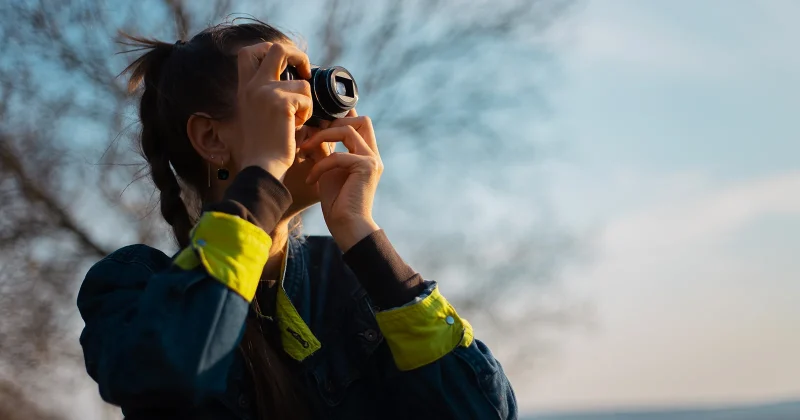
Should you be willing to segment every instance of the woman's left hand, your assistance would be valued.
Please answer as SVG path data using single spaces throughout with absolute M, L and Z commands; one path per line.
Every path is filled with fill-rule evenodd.
M 372 123 L 367 116 L 359 117 L 353 109 L 347 117 L 335 120 L 325 129 L 315 134 L 299 146 L 301 150 L 309 151 L 323 143 L 343 143 L 349 153 L 333 153 L 317 162 L 310 171 L 306 182 L 310 184 L 319 182 L 319 190 L 322 212 L 328 228 L 342 251 L 346 251 L 366 236 L 380 229 L 372 217 L 372 207 L 378 183 L 383 170 L 383 165 L 378 150 Z

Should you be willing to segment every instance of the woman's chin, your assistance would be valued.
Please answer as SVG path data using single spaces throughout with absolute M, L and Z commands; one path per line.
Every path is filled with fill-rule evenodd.
M 287 213 L 295 214 L 319 202 L 319 189 L 317 183 L 309 185 L 305 181 L 314 163 L 311 159 L 302 159 L 298 157 L 286 173 L 284 180 L 284 184 L 292 195 L 292 205 Z
M 293 199 L 292 203 L 287 211 L 287 214 L 297 214 L 320 202 L 318 190 L 316 184 L 313 186 L 308 186 L 307 190 L 299 191 L 293 191 L 290 189 Z

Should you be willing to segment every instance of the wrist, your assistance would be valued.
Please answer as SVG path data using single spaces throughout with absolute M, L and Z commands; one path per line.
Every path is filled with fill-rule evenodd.
M 335 227 L 330 228 L 331 234 L 342 252 L 346 252 L 363 239 L 375 232 L 381 229 L 371 218 L 363 218 L 335 224 Z

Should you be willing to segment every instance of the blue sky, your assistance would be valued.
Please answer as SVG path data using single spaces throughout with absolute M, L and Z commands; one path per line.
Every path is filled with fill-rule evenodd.
M 800 304 L 800 262 L 795 255 L 800 246 L 800 144 L 797 140 L 800 129 L 793 116 L 800 102 L 800 57 L 797 53 L 799 3 L 790 1 L 651 1 L 598 0 L 589 3 L 552 35 L 562 45 L 564 70 L 559 86 L 552 93 L 554 117 L 545 130 L 567 143 L 566 159 L 549 163 L 538 173 L 547 177 L 550 193 L 560 217 L 575 229 L 587 231 L 595 256 L 589 263 L 569 268 L 564 278 L 567 290 L 596 304 L 598 328 L 592 332 L 576 331 L 565 338 L 563 352 L 547 370 L 514 379 L 525 410 L 575 409 L 629 405 L 714 404 L 800 397 Z

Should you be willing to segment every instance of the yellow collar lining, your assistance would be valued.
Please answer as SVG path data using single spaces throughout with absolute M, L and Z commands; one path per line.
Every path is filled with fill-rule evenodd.
M 283 286 L 288 263 L 288 259 L 290 250 L 289 241 L 287 240 L 282 264 L 281 275 L 279 281 L 279 287 L 276 300 L 276 316 L 281 335 L 281 340 L 284 350 L 294 359 L 298 361 L 302 361 L 321 348 L 321 344 L 311 331 L 294 306 L 288 296 Z

